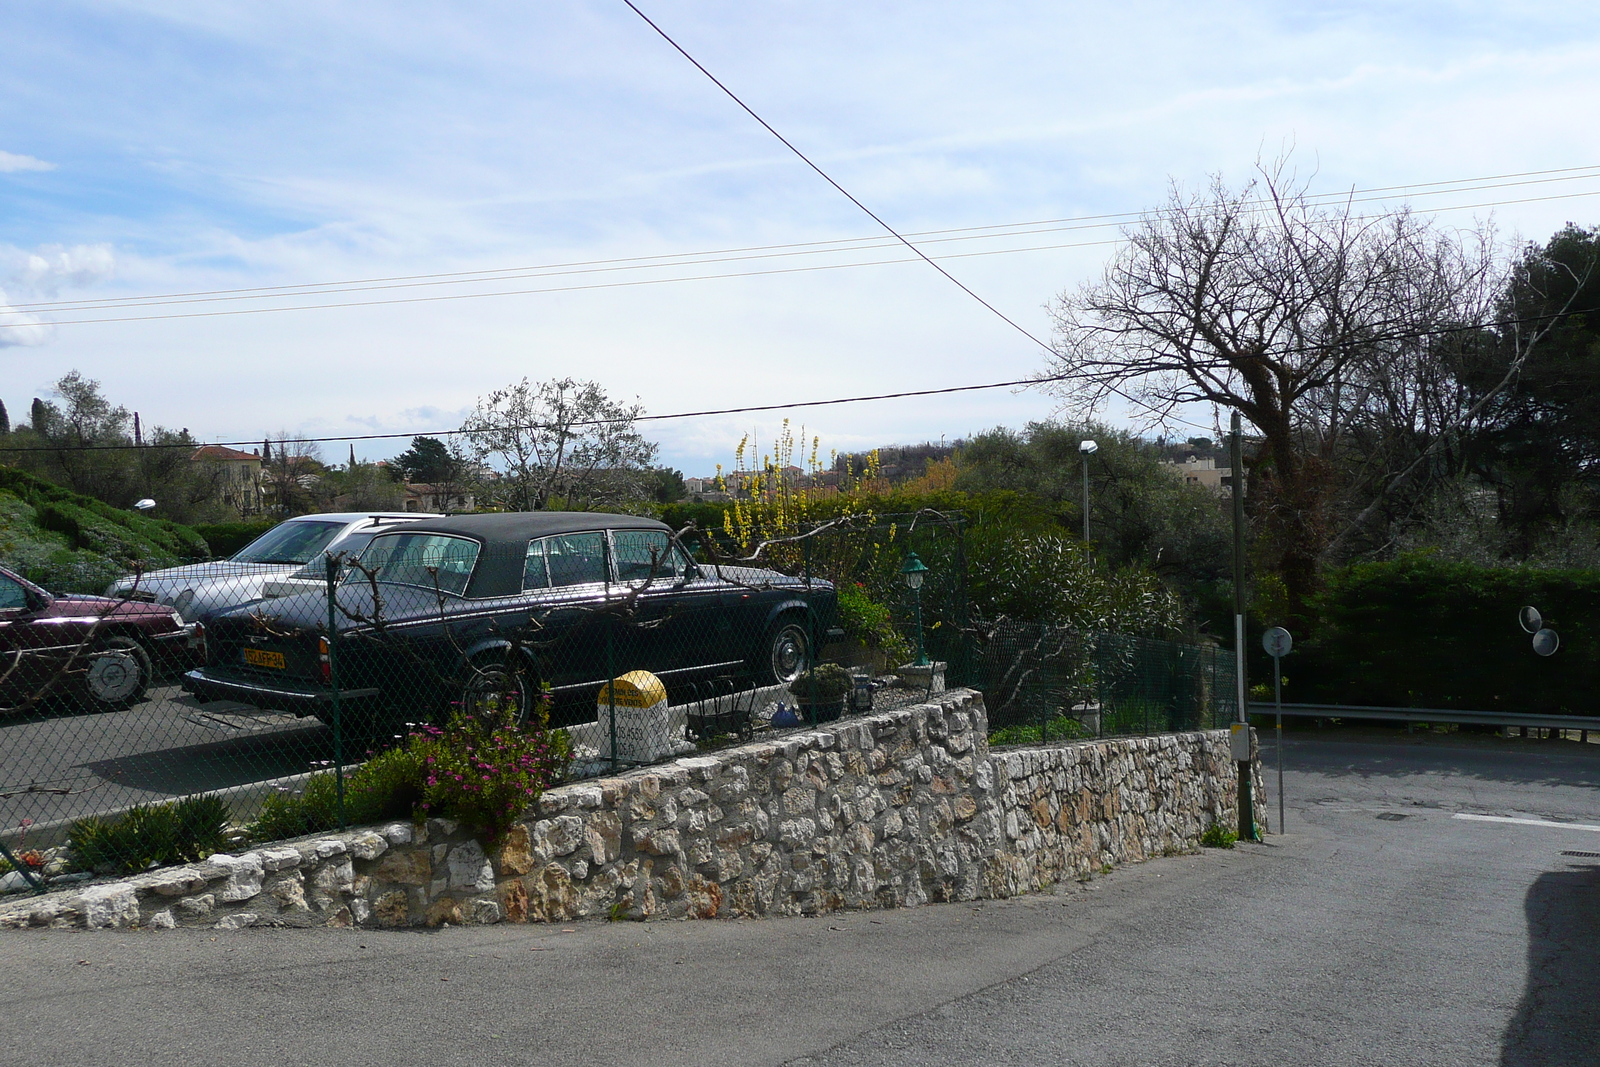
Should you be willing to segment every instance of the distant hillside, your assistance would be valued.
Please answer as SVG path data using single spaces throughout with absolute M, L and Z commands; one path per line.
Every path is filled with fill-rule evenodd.
M 115 507 L 52 484 L 12 467 L 0 467 L 0 563 L 55 592 L 99 592 L 115 577 L 128 572 L 135 563 L 162 566 L 205 558 L 210 554 L 205 540 L 191 528 Z

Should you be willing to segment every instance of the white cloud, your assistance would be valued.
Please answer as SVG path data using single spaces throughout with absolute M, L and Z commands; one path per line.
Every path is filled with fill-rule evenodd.
M 45 344 L 51 336 L 51 329 L 48 324 L 40 322 L 37 317 L 16 311 L 10 304 L 4 291 L 0 289 L 0 348 L 13 347 L 30 347 Z
M 56 169 L 54 164 L 26 155 L 12 153 L 0 150 L 0 173 L 27 171 L 48 171 Z

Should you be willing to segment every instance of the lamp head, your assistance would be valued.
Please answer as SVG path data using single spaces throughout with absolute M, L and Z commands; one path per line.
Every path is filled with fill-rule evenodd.
M 929 570 L 914 551 L 907 555 L 906 561 L 900 571 L 908 587 L 914 590 L 920 589 Z
M 1084 440 L 1080 442 L 1079 449 L 1080 453 L 1086 456 L 1097 451 L 1098 445 L 1096 441 L 1092 440 Z
M 144 498 L 137 501 L 133 506 L 136 510 L 147 511 L 156 507 L 157 503 L 154 499 Z

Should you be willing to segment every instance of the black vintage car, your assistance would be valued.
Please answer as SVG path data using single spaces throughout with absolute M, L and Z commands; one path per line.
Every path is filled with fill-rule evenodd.
M 425 519 L 378 535 L 342 577 L 332 606 L 333 656 L 329 656 L 329 600 L 325 593 L 302 593 L 236 609 L 211 619 L 204 634 L 206 665 L 186 675 L 184 687 L 201 700 L 228 699 L 330 720 L 336 673 L 342 709 L 383 722 L 436 717 L 457 703 L 473 714 L 512 701 L 524 712 L 539 684 L 552 687 L 558 723 L 594 718 L 596 694 L 606 679 L 640 668 L 662 678 L 672 698 L 681 699 L 710 678 L 741 678 L 761 685 L 788 681 L 801 671 L 833 623 L 836 603 L 832 584 L 754 568 L 714 567 L 696 563 L 666 525 L 646 518 L 598 513 L 530 512 Z

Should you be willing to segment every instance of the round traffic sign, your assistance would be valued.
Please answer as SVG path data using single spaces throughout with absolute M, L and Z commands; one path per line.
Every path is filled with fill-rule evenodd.
M 1559 636 L 1555 630 L 1547 628 L 1542 628 L 1533 635 L 1532 642 L 1534 651 L 1541 656 L 1549 656 L 1555 653 L 1559 646 Z
M 1262 646 L 1266 652 L 1276 658 L 1289 654 L 1292 648 L 1292 637 L 1288 630 L 1281 627 L 1272 627 L 1264 632 L 1262 636 Z
M 1543 625 L 1541 613 L 1533 606 L 1523 606 L 1519 612 L 1519 623 L 1526 632 L 1532 634 L 1540 630 Z

